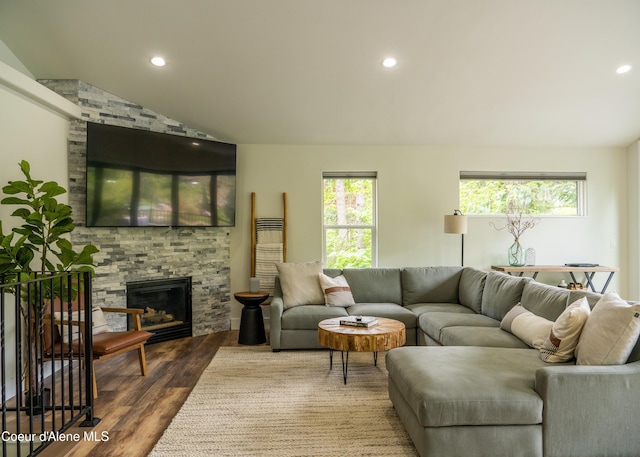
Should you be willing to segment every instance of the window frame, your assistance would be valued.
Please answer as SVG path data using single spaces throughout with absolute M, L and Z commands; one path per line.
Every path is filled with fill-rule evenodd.
M 371 268 L 377 267 L 378 263 L 378 210 L 377 206 L 378 198 L 378 173 L 373 171 L 351 171 L 347 172 L 322 172 L 322 189 L 321 196 L 322 200 L 321 209 L 322 213 L 321 217 L 322 221 L 322 261 L 323 267 L 327 268 L 327 231 L 339 229 L 367 229 L 371 230 Z M 325 224 L 324 188 L 326 179 L 370 179 L 372 183 L 372 224 Z
M 460 200 L 460 185 L 463 180 L 523 181 L 576 181 L 576 214 L 524 213 L 522 214 L 545 218 L 570 217 L 587 217 L 587 172 L 525 172 L 521 171 L 515 172 L 503 171 L 499 172 L 493 171 L 460 171 L 458 188 L 459 198 Z M 505 215 L 502 213 L 491 213 L 481 214 L 468 212 L 470 213 L 464 213 L 470 216 L 492 217 Z M 462 201 L 459 201 L 459 205 L 462 206 Z

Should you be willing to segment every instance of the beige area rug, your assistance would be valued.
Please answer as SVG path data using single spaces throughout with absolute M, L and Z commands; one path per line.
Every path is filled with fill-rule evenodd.
M 258 456 L 262 457 L 309 456 L 418 456 L 417 452 L 391 404 L 388 395 L 384 353 L 380 353 L 376 367 L 371 353 L 350 353 L 347 385 L 343 383 L 340 353 L 335 352 L 333 370 L 329 370 L 329 351 L 283 351 L 275 354 L 267 346 L 234 348 L 224 347 L 219 350 L 182 407 L 150 454 L 151 457 L 200 456 Z

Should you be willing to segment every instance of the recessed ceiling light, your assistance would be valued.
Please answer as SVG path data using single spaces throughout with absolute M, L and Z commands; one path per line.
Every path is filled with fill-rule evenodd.
M 392 57 L 387 57 L 389 58 L 386 58 L 382 61 L 382 65 L 387 68 L 391 68 L 397 65 L 397 61 L 396 59 Z
M 165 60 L 161 57 L 156 56 L 151 59 L 151 63 L 156 66 L 161 67 L 165 65 L 166 64 Z
M 621 74 L 625 73 L 631 70 L 631 66 L 629 65 L 623 65 L 619 67 L 618 67 L 616 71 L 616 73 Z

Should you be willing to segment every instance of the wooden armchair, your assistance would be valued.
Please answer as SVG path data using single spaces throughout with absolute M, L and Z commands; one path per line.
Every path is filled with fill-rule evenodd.
M 95 372 L 95 363 L 101 360 L 106 360 L 130 351 L 137 350 L 140 367 L 141 375 L 146 377 L 147 371 L 144 345 L 153 334 L 141 329 L 140 316 L 145 310 L 128 308 L 111 308 L 101 307 L 102 312 L 115 313 L 123 313 L 131 316 L 134 329 L 126 331 L 106 331 L 92 335 L 92 346 L 93 358 L 92 362 L 93 396 L 97 399 L 98 393 Z M 62 318 L 65 314 L 55 313 L 53 330 L 55 334 L 45 341 L 54 341 L 52 345 L 45 349 L 45 355 L 52 357 L 62 354 L 68 353 L 70 344 L 73 352 L 81 354 L 84 346 L 84 326 L 78 317 L 83 311 L 73 313 L 71 327 L 79 327 L 80 338 L 69 342 L 68 337 L 64 338 L 60 335 L 59 327 L 69 325 L 69 320 Z M 45 329 L 49 329 L 50 325 L 45 325 Z M 51 314 L 44 321 L 49 321 Z
M 125 331 L 111 331 L 97 334 L 92 336 L 93 365 L 98 361 L 102 360 L 106 360 L 132 350 L 137 350 L 141 373 L 142 377 L 147 375 L 146 358 L 144 345 L 153 333 L 141 330 L 140 315 L 145 311 L 141 309 L 125 308 L 110 308 L 102 307 L 102 312 L 117 313 L 125 313 L 132 317 L 134 330 Z M 94 365 L 92 366 L 93 374 L 93 385 L 94 399 L 98 396 L 97 386 Z

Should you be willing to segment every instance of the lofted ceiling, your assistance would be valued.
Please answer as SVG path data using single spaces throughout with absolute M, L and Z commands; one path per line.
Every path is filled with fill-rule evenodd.
M 443 145 L 543 147 L 625 147 L 640 138 L 640 0 L 107 0 L 0 0 L 0 38 L 36 79 L 79 79 L 227 141 L 238 143 L 279 144 Z M 386 70 L 380 62 L 389 55 L 398 59 L 397 67 Z M 158 54 L 168 62 L 162 69 L 152 66 L 148 60 Z M 615 69 L 625 63 L 634 67 L 622 76 Z

